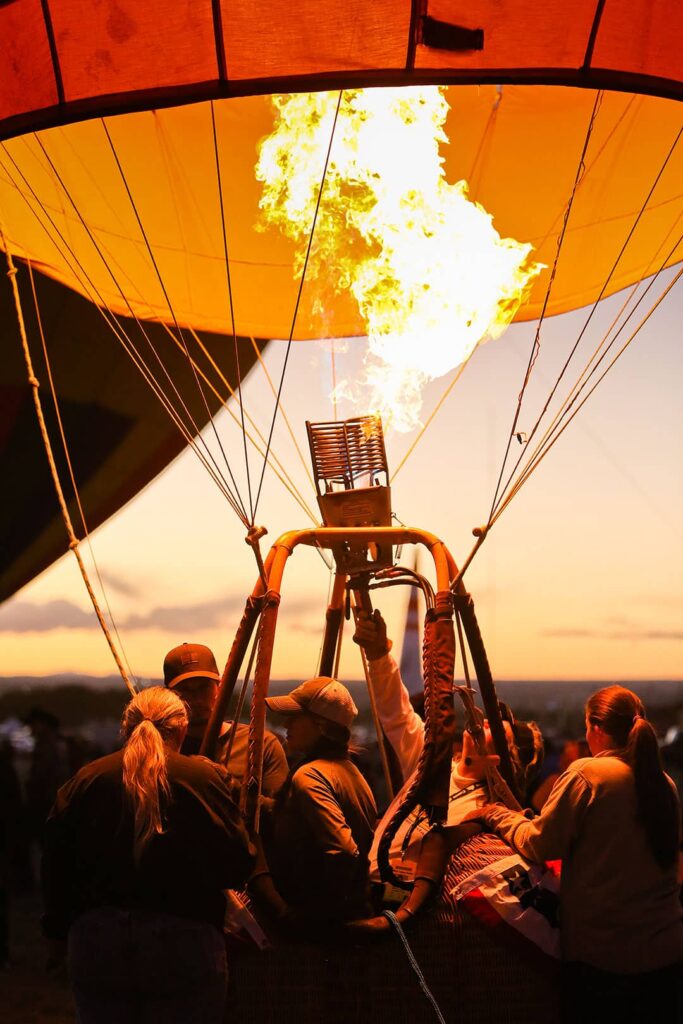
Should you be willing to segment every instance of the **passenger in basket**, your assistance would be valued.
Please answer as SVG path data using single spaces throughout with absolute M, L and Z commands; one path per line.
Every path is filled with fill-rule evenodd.
M 402 681 L 399 668 L 390 653 L 392 645 L 381 613 L 376 609 L 372 615 L 361 612 L 353 639 L 365 652 L 378 713 L 384 733 L 396 753 L 405 784 L 416 769 L 424 744 L 424 723 L 412 706 L 408 692 Z M 489 730 L 486 726 L 487 754 L 480 755 L 469 732 L 464 730 L 462 750 L 453 758 L 447 825 L 457 825 L 473 810 L 484 805 L 489 800 L 485 779 L 487 767 L 498 764 Z M 542 736 L 536 723 L 503 721 L 512 761 L 520 791 L 525 791 L 531 778 L 541 765 L 543 750 Z M 393 871 L 403 881 L 412 883 L 423 838 L 430 826 L 425 813 L 418 809 L 407 818 L 393 839 L 389 856 Z M 378 828 L 370 856 L 372 881 L 379 880 L 377 865 L 377 847 L 385 824 L 391 817 L 400 798 L 400 793 L 387 811 Z
M 287 724 L 287 748 L 294 763 L 288 779 L 275 802 L 272 838 L 266 849 L 269 867 L 276 889 L 284 901 L 280 908 L 280 916 L 297 918 L 300 922 L 335 923 L 368 914 L 368 856 L 377 815 L 375 802 L 369 786 L 349 756 L 352 724 L 357 714 L 357 709 L 347 688 L 335 679 L 319 677 L 304 682 L 287 696 L 266 698 L 269 710 L 285 717 Z
M 216 702 L 221 678 L 213 652 L 205 645 L 185 643 L 169 651 L 163 665 L 165 685 L 180 697 L 188 706 L 190 717 L 188 731 L 180 753 L 187 755 L 198 754 L 205 731 Z M 248 728 L 247 724 L 226 721 L 222 724 L 215 760 L 226 767 L 236 782 L 241 785 L 247 768 Z M 264 738 L 262 792 L 265 797 L 275 797 L 288 775 L 288 766 L 285 753 L 280 741 L 271 731 L 266 731 Z M 236 728 L 234 740 L 231 735 Z

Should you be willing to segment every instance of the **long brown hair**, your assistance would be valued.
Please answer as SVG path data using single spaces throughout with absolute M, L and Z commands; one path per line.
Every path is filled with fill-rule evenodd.
M 134 858 L 137 862 L 153 835 L 164 832 L 162 817 L 162 799 L 171 799 L 167 771 L 165 742 L 188 724 L 187 708 L 177 695 L 162 687 L 152 687 L 139 692 L 125 708 L 122 720 L 122 731 L 126 741 L 123 756 L 123 785 L 134 812 Z
M 614 744 L 614 749 L 633 769 L 638 811 L 654 856 L 661 867 L 668 867 L 677 861 L 679 838 L 678 804 L 674 790 L 663 769 L 656 734 L 650 722 L 646 719 L 644 706 L 636 694 L 621 686 L 613 685 L 596 692 L 588 700 L 586 706 L 587 721 L 602 728 Z

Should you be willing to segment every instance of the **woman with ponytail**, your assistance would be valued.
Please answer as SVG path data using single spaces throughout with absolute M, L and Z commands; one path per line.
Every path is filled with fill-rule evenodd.
M 645 1015 L 651 1021 L 681 1021 L 681 989 L 683 966 L 683 926 L 677 874 L 680 837 L 680 809 L 674 785 L 662 769 L 656 735 L 638 696 L 621 686 L 610 686 L 591 695 L 586 706 L 586 737 L 592 756 L 575 761 L 557 780 L 538 818 L 532 819 L 492 804 L 477 815 L 530 861 L 562 860 L 560 899 L 562 953 L 565 965 L 564 1008 L 566 1021 L 620 1022 Z
M 122 1021 L 217 1024 L 223 1019 L 227 974 L 222 928 L 225 907 L 223 889 L 243 885 L 253 863 L 252 851 L 229 790 L 229 778 L 224 769 L 204 758 L 183 756 L 179 752 L 188 724 L 187 709 L 177 695 L 159 686 L 139 692 L 126 708 L 122 720 L 123 750 L 85 766 L 60 790 L 48 822 L 43 864 L 44 934 L 56 946 L 68 939 L 68 964 L 80 1024 L 118 1024 Z

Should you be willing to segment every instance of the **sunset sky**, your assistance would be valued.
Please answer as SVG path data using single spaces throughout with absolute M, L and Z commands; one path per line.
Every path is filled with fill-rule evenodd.
M 615 679 L 681 678 L 683 641 L 683 531 L 680 514 L 683 496 L 683 345 L 683 297 L 679 282 L 496 525 L 467 574 L 495 676 L 513 679 Z M 153 484 L 92 537 L 92 544 L 127 658 L 135 676 L 158 678 L 165 650 L 184 640 L 209 643 L 224 662 L 245 598 L 255 581 L 256 565 L 243 539 L 245 530 L 191 452 L 186 452 Z M 393 483 L 393 509 L 401 521 L 439 534 L 462 564 L 472 545 L 471 529 L 487 517 L 533 336 L 533 325 L 520 325 L 479 348 L 431 427 Z M 116 669 L 91 610 L 73 557 L 67 556 L 0 608 L 2 675 L 68 672 L 109 675 Z M 278 678 L 305 676 L 315 672 L 330 575 L 315 551 L 297 551 L 286 571 L 273 673 Z M 329 343 L 297 343 L 293 348 L 284 388 L 284 407 L 307 458 L 304 419 L 332 419 Z M 588 312 L 583 310 L 548 321 L 519 429 L 528 430 Z M 265 546 L 285 530 L 309 525 L 301 510 L 268 471 L 256 520 L 268 528 Z M 244 386 L 246 406 L 267 431 L 273 407 L 273 397 L 258 366 Z M 280 417 L 272 444 L 314 507 L 313 493 Z M 336 376 L 359 374 L 365 341 L 337 343 Z M 224 412 L 216 422 L 233 464 L 243 477 L 242 440 Z M 407 596 L 402 592 L 380 598 L 394 636 L 399 634 Z M 609 299 L 588 332 L 585 353 L 595 345 L 623 297 Z M 357 651 L 348 640 L 340 673 L 350 679 L 362 675 Z M 389 465 L 395 467 L 414 436 L 388 435 Z M 265 357 L 273 378 L 278 379 L 285 345 L 274 341 Z M 448 379 L 437 380 L 427 389 L 423 420 L 442 394 Z M 568 380 L 575 381 L 586 356 L 572 364 Z M 261 459 L 252 456 L 252 478 L 259 478 Z M 341 407 L 343 417 L 362 411 Z

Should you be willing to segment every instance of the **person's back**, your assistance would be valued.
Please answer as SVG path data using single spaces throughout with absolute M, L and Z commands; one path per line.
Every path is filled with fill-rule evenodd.
M 137 693 L 125 709 L 122 723 L 124 750 L 86 766 L 60 790 L 47 824 L 42 876 L 45 907 L 43 930 L 52 947 L 52 959 L 65 954 L 67 933 L 69 972 L 80 1024 L 118 1024 L 126 1020 L 171 1024 L 219 1024 L 223 1017 L 227 977 L 226 951 L 223 936 L 223 888 L 244 883 L 253 863 L 252 850 L 236 807 L 229 796 L 227 772 L 204 758 L 188 758 L 178 753 L 188 726 L 187 709 L 178 696 L 157 686 Z
M 286 900 L 321 917 L 352 917 L 366 912 L 368 859 L 376 816 L 376 805 L 368 784 L 350 758 L 317 758 L 306 763 L 295 771 L 275 815 L 272 867 L 276 883 Z M 344 889 L 343 907 L 338 904 L 335 882 Z
M 636 693 L 615 685 L 596 691 L 586 702 L 586 738 L 592 757 L 575 761 L 557 781 L 538 818 L 531 820 L 516 812 L 494 805 L 484 808 L 480 817 L 525 857 L 536 862 L 561 858 L 560 925 L 564 965 L 563 1010 L 567 1021 L 600 1020 L 619 1021 L 649 1014 L 651 1020 L 680 1020 L 680 980 L 683 967 L 683 923 L 677 881 L 680 835 L 680 807 L 674 786 L 662 769 L 656 734 Z
M 377 811 L 370 787 L 349 757 L 350 729 L 358 711 L 347 688 L 331 677 L 317 677 L 306 681 L 286 696 L 265 698 L 269 711 L 285 716 L 288 754 L 298 762 L 274 803 L 271 836 L 265 844 L 270 871 L 260 873 L 272 878 L 276 892 L 266 894 L 261 883 L 259 898 L 266 900 L 279 916 L 293 914 L 312 923 L 333 923 L 364 915 L 368 910 L 368 855 Z
M 166 763 L 171 796 L 164 810 L 164 831 L 153 836 L 136 863 L 134 856 L 134 813 L 123 786 L 123 755 L 120 751 L 84 766 L 60 791 L 47 828 L 44 882 L 47 903 L 46 926 L 51 928 L 50 916 L 59 916 L 62 928 L 85 910 L 105 906 L 146 908 L 223 926 L 224 902 L 221 890 L 242 883 L 251 861 L 246 835 L 235 806 L 230 797 L 228 773 L 205 758 L 187 757 L 169 750 Z M 69 880 L 69 889 L 60 893 L 51 887 L 54 874 L 63 888 L 65 879 Z M 54 865 L 54 856 L 60 856 L 60 864 Z
M 584 806 L 571 842 L 571 851 L 562 863 L 562 920 L 563 954 L 566 959 L 586 961 L 607 970 L 629 972 L 654 970 L 683 956 L 683 928 L 678 894 L 677 863 L 664 870 L 656 861 L 648 838 L 639 818 L 633 771 L 623 759 L 605 753 L 573 762 L 549 798 L 547 811 L 570 790 L 574 804 Z

